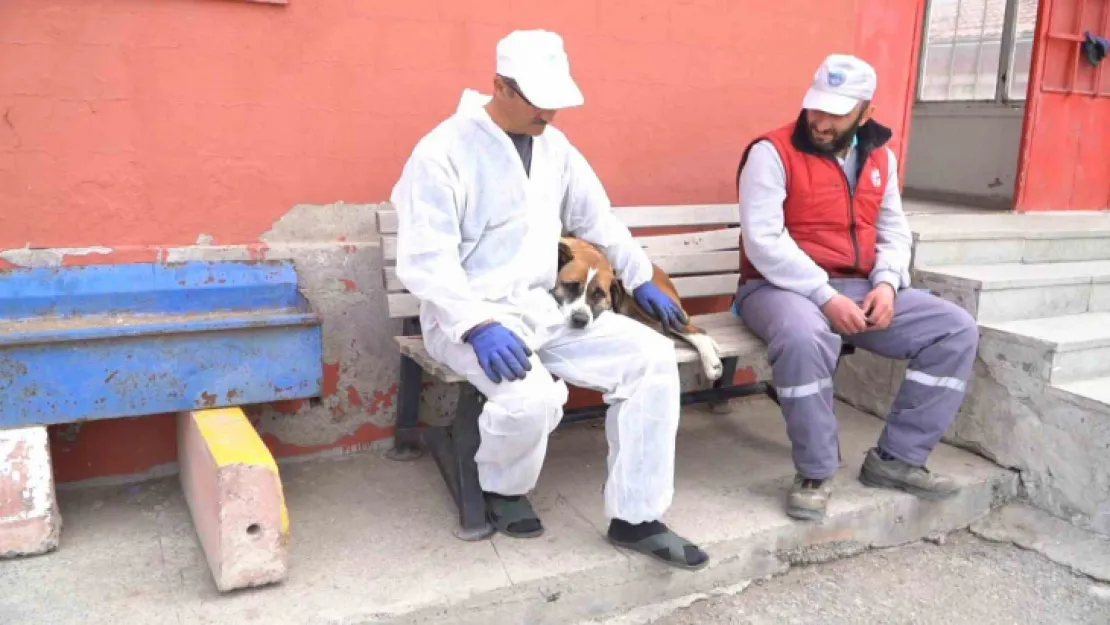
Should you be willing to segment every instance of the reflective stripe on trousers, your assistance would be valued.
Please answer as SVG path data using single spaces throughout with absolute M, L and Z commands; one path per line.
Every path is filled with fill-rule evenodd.
M 818 394 L 823 390 L 833 388 L 833 380 L 830 378 L 824 378 L 812 383 L 798 386 L 786 387 L 776 387 L 776 392 L 780 399 L 797 399 Z

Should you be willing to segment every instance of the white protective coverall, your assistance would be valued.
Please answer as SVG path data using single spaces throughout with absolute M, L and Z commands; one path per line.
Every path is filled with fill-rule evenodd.
M 468 379 L 487 399 L 479 419 L 481 442 L 476 458 L 482 490 L 510 496 L 527 494 L 537 482 L 546 452 L 548 435 L 561 420 L 568 393 L 565 382 L 602 392 L 607 405 L 608 475 L 605 487 L 605 515 L 632 523 L 659 519 L 672 501 L 675 436 L 679 419 L 679 380 L 673 342 L 630 318 L 607 312 L 584 330 L 569 329 L 550 291 L 556 284 L 558 239 L 564 231 L 602 246 L 626 288 L 633 289 L 651 278 L 652 269 L 646 254 L 612 213 L 610 202 L 597 176 L 580 153 L 561 132 L 551 126 L 534 139 L 530 176 L 508 135 L 492 121 L 484 107 L 491 97 L 466 89 L 456 112 L 417 143 L 390 198 L 399 218 L 397 277 L 421 301 L 420 320 L 428 353 Z M 494 383 L 484 373 L 471 346 L 461 340 L 466 331 L 491 318 L 517 334 L 533 350 L 532 369 L 523 380 Z

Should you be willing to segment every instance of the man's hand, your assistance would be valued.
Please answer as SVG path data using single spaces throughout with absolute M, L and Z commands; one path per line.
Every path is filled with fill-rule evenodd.
M 867 320 L 863 310 L 851 299 L 843 295 L 836 295 L 821 307 L 822 312 L 828 319 L 834 330 L 841 335 L 850 335 L 862 332 L 867 329 Z
M 466 341 L 471 344 L 481 367 L 491 381 L 498 384 L 504 379 L 515 381 L 524 379 L 532 367 L 529 358 L 532 354 L 531 350 L 515 333 L 496 322 L 487 322 L 477 326 L 469 332 Z
M 883 330 L 889 327 L 893 319 L 895 292 L 894 287 L 884 282 L 875 287 L 866 297 L 862 305 L 862 311 L 866 316 L 871 330 Z
M 636 301 L 646 310 L 651 313 L 662 322 L 662 325 L 677 332 L 681 331 L 688 320 L 681 307 L 653 283 L 649 281 L 637 288 L 633 294 Z

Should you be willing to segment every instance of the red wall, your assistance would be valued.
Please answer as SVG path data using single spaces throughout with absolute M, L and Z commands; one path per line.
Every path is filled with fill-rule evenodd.
M 562 113 L 557 121 L 590 159 L 616 204 L 733 202 L 735 165 L 745 143 L 757 133 L 793 118 L 818 62 L 829 52 L 857 52 L 875 64 L 879 73 L 878 117 L 900 135 L 907 124 L 922 1 L 827 0 L 816 10 L 814 0 L 565 0 L 561 4 L 520 0 L 293 0 L 285 7 L 234 0 L 3 0 L 0 4 L 0 248 L 108 246 L 109 256 L 70 257 L 75 263 L 154 260 L 157 247 L 189 245 L 206 233 L 218 244 L 252 243 L 296 203 L 383 202 L 416 140 L 455 108 L 463 87 L 487 88 L 493 71 L 495 42 L 513 28 L 547 27 L 565 36 L 573 71 L 586 95 L 586 107 Z M 67 479 L 89 477 L 103 443 L 129 431 L 129 448 L 114 450 L 111 473 L 172 461 L 172 443 L 147 441 L 145 432 L 170 431 L 156 418 L 143 423 L 89 424 L 60 451 L 81 461 L 58 460 Z

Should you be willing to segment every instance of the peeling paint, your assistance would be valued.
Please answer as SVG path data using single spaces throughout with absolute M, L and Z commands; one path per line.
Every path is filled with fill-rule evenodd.
M 33 248 L 29 247 L 15 248 L 0 251 L 0 258 L 15 266 L 25 268 L 62 267 L 67 256 L 107 255 L 112 253 L 112 249 L 100 246 L 67 248 Z
M 162 249 L 158 261 L 168 263 L 174 263 L 203 260 L 208 261 L 247 261 L 253 259 L 248 245 L 231 245 L 227 246 L 197 246 L 173 247 Z
M 354 241 L 375 241 L 378 237 L 376 225 L 376 212 L 381 205 L 377 204 L 348 204 L 340 202 L 335 204 L 321 205 L 296 205 L 275 222 L 270 230 L 260 235 L 260 240 L 267 243 L 291 243 Z
M 306 401 L 299 399 L 294 400 L 285 400 L 271 403 L 270 406 L 273 410 L 285 414 L 292 415 L 297 413 L 304 408 Z
M 330 362 L 323 365 L 323 382 L 322 393 L 325 397 L 337 394 L 339 386 L 340 374 L 340 363 Z
M 376 414 L 384 409 L 392 407 L 399 388 L 399 384 L 395 383 L 385 391 L 375 390 L 373 396 L 373 400 L 369 408 L 372 415 Z
M 41 426 L 21 428 L 0 431 L 0 480 L 7 481 L 23 485 L 20 495 L 25 503 L 15 515 L 3 519 L 6 523 L 42 517 L 47 513 L 51 503 L 51 467 L 46 428 Z M 26 474 L 26 482 L 21 480 Z
M 311 454 L 329 451 L 338 448 L 347 453 L 358 450 L 372 443 L 393 436 L 393 427 L 381 427 L 371 423 L 365 423 L 358 427 L 353 433 L 343 436 L 332 442 L 324 444 L 300 445 L 282 441 L 272 434 L 268 433 L 261 434 L 263 441 L 275 456 L 285 457 Z
M 196 245 L 201 246 L 208 246 L 212 245 L 214 241 L 214 237 L 209 234 L 202 233 L 197 236 Z
M 363 402 L 361 397 L 357 389 L 352 386 L 348 386 L 347 389 L 348 401 L 353 405 L 358 406 L 362 406 Z

